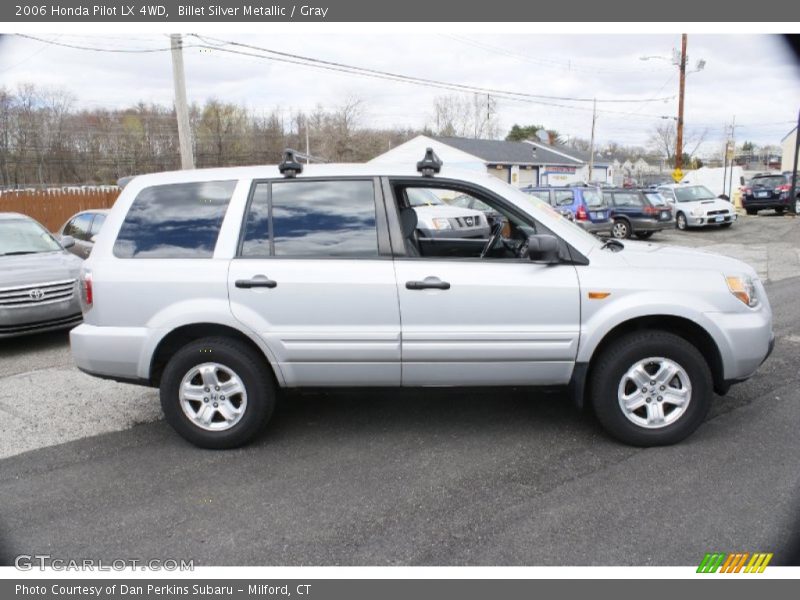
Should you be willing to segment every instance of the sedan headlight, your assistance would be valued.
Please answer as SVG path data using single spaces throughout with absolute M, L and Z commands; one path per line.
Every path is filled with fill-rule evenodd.
M 758 303 L 758 299 L 755 294 L 755 286 L 750 276 L 726 276 L 726 282 L 731 293 L 749 307 L 755 307 Z
M 700 207 L 696 207 L 691 210 L 691 215 L 695 217 L 701 217 L 705 215 L 705 211 L 701 208 Z
M 433 218 L 432 221 L 433 226 L 436 230 L 440 230 L 451 229 L 452 227 L 448 219 L 446 218 Z

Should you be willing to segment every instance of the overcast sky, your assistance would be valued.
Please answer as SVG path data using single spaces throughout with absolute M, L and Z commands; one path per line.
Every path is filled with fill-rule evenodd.
M 219 33 L 215 37 L 347 64 L 447 82 L 549 96 L 598 98 L 597 139 L 645 146 L 652 128 L 677 112 L 678 69 L 670 61 L 673 48 L 679 47 L 680 35 L 484 35 L 447 33 L 438 34 L 368 35 L 316 34 L 263 36 Z M 800 100 L 800 70 L 778 35 L 689 35 L 689 68 L 703 58 L 706 68 L 687 77 L 686 125 L 689 132 L 707 130 L 706 153 L 721 145 L 724 128 L 736 115 L 737 139 L 776 144 L 794 125 Z M 433 98 L 449 91 L 346 74 L 191 47 L 184 51 L 189 102 L 211 98 L 240 103 L 256 110 L 285 109 L 287 116 L 293 109 L 334 108 L 350 96 L 365 100 L 364 126 L 421 127 L 431 122 Z M 12 88 L 23 82 L 70 89 L 80 107 L 127 107 L 139 101 L 171 104 L 173 93 L 169 52 L 113 53 L 62 48 L 15 36 L 0 38 L 0 84 Z M 539 100 L 564 106 L 500 99 L 496 108 L 503 133 L 513 124 L 541 123 L 567 136 L 590 137 L 591 103 Z M 164 34 L 41 34 L 34 35 L 57 42 L 107 49 L 148 49 L 168 47 L 169 40 Z M 603 100 L 663 98 L 669 100 L 640 103 L 610 103 Z M 199 42 L 188 36 L 186 45 Z

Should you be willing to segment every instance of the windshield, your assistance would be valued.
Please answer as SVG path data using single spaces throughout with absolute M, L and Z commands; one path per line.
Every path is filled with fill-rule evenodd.
M 584 189 L 583 192 L 583 196 L 587 206 L 591 208 L 604 206 L 604 200 L 602 195 L 600 191 L 596 189 Z
M 62 248 L 49 233 L 36 222 L 23 219 L 13 219 L 11 220 L 0 220 L 0 256 L 30 254 L 58 251 Z
M 715 198 L 715 194 L 703 186 L 686 186 L 684 187 L 675 187 L 674 190 L 677 202 L 688 202 L 711 199 Z
M 437 196 L 430 190 L 422 188 L 407 188 L 406 192 L 410 207 L 433 206 L 445 205 L 446 203 Z
M 771 176 L 769 177 L 761 177 L 751 179 L 751 186 L 769 187 L 771 188 L 776 187 L 785 183 L 785 180 L 783 176 Z

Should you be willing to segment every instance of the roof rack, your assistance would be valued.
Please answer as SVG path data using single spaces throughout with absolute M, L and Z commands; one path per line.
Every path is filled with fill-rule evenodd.
M 433 175 L 439 173 L 443 164 L 443 163 L 435 153 L 431 147 L 427 147 L 423 160 L 419 161 L 416 166 L 418 172 L 419 172 L 425 177 L 433 177 Z
M 295 158 L 296 151 L 292 149 L 288 148 L 284 151 L 284 155 L 282 161 L 278 166 L 280 173 L 287 178 L 294 178 L 303 171 L 303 165 Z

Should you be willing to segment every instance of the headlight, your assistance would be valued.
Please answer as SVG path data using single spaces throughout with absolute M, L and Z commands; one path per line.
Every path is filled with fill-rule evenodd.
M 705 212 L 702 208 L 698 207 L 691 209 L 691 215 L 695 217 L 699 217 L 704 216 Z
M 758 300 L 755 294 L 755 287 L 752 280 L 749 276 L 726 276 L 726 282 L 731 293 L 749 307 L 754 307 L 758 304 Z
M 433 218 L 432 221 L 433 227 L 437 230 L 451 229 L 452 227 L 448 219 L 444 218 Z

